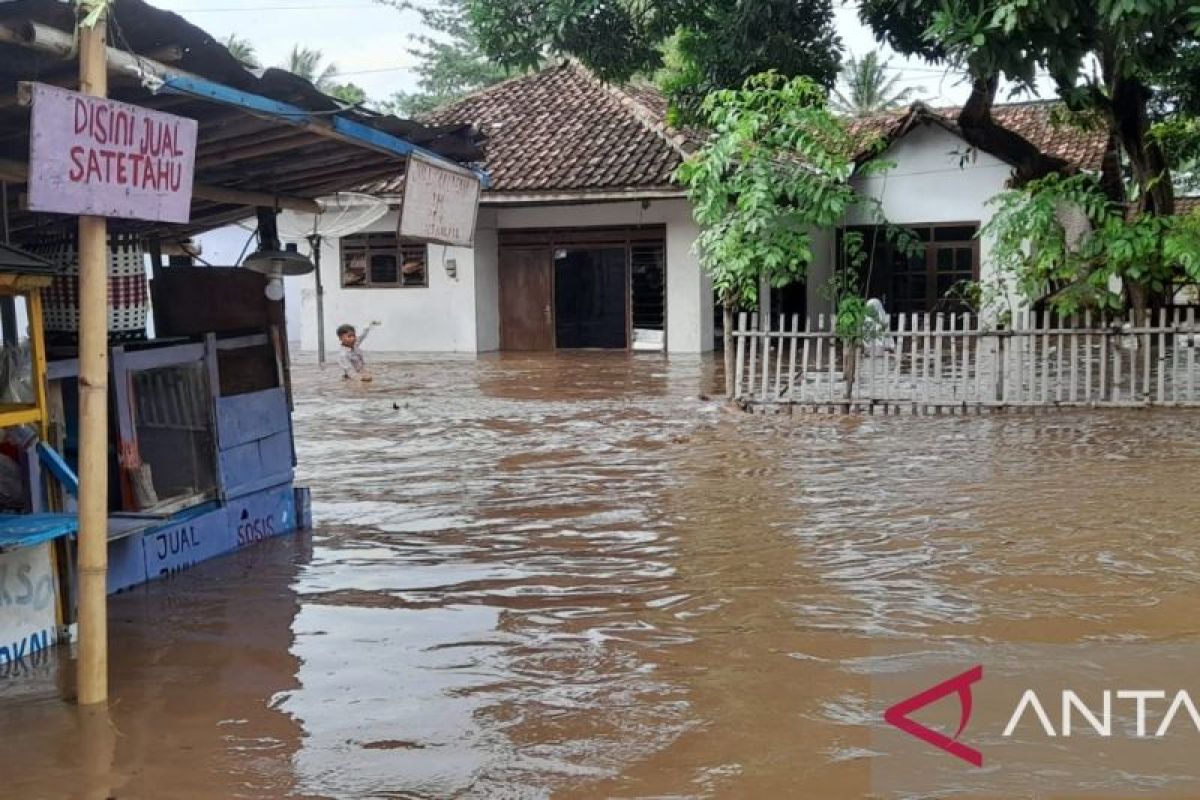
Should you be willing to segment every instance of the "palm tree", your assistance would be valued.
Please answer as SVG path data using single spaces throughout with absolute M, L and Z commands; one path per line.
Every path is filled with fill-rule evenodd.
M 231 34 L 221 42 L 232 55 L 244 64 L 251 67 L 259 67 L 254 45 L 248 40 L 240 37 L 236 34 Z
M 865 117 L 895 109 L 907 102 L 914 92 L 924 91 L 918 87 L 897 88 L 902 76 L 898 71 L 889 75 L 890 61 L 880 61 L 878 53 L 873 51 L 859 59 L 852 56 L 842 72 L 842 79 L 847 93 L 834 89 L 830 104 L 834 110 L 852 117 Z
M 335 82 L 338 72 L 337 65 L 331 62 L 323 65 L 323 54 L 321 50 L 309 48 L 298 44 L 293 47 L 286 64 L 282 68 L 309 81 L 319 90 L 326 92 L 334 88 Z

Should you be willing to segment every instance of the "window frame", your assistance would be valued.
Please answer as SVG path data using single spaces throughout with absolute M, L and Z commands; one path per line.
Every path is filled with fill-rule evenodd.
M 914 275 L 923 275 L 926 283 L 924 309 L 915 312 L 910 308 L 907 299 L 902 310 L 896 303 L 893 279 L 894 271 L 889 263 L 885 270 L 881 271 L 877 262 L 869 289 L 872 296 L 887 296 L 886 307 L 892 313 L 936 313 L 945 298 L 938 290 L 938 253 L 943 250 L 971 249 L 970 280 L 979 281 L 981 274 L 981 249 L 979 235 L 981 224 L 978 220 L 894 224 L 894 226 L 917 234 L 924 249 L 924 270 L 908 273 Z M 843 256 L 842 238 L 846 232 L 857 232 L 863 234 L 866 242 L 870 241 L 869 237 L 884 226 L 860 225 L 851 225 L 838 228 L 837 249 L 839 264 Z M 970 239 L 948 239 L 944 241 L 938 239 L 937 230 L 970 227 L 975 231 Z M 966 271 L 949 270 L 955 274 Z M 887 252 L 892 252 L 889 243 Z
M 351 234 L 339 239 L 339 284 L 342 289 L 352 290 L 363 289 L 416 289 L 429 287 L 429 249 L 427 244 L 402 240 L 395 232 L 380 231 Z M 372 258 L 380 255 L 393 257 L 396 261 L 396 282 L 372 280 Z M 422 264 L 420 282 L 406 282 L 402 267 L 418 253 Z M 347 276 L 350 259 L 360 257 L 364 260 L 362 283 L 347 283 Z

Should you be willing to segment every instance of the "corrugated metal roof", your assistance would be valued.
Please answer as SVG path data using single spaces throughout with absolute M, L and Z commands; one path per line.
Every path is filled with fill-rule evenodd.
M 292 125 L 192 96 L 153 93 L 135 74 L 109 73 L 111 98 L 198 120 L 200 126 L 195 183 L 231 189 L 313 198 L 403 171 L 403 163 L 396 155 L 365 148 Z M 166 62 L 168 67 L 243 92 L 296 106 L 322 121 L 336 116 L 406 140 L 455 161 L 470 162 L 481 158 L 481 136 L 467 124 L 430 125 L 350 107 L 318 91 L 311 83 L 281 69 L 249 70 L 212 36 L 175 14 L 136 0 L 115 0 L 111 6 L 110 45 L 145 58 Z M 29 110 L 13 102 L 20 81 L 39 81 L 75 89 L 78 61 L 0 40 L 0 160 L 23 163 L 28 159 Z M 35 23 L 69 35 L 74 25 L 74 8 L 58 0 L 0 0 L 0 27 L 18 38 L 29 35 Z M 246 208 L 233 204 L 195 199 L 191 225 L 170 227 L 172 233 L 200 232 L 246 216 Z M 13 220 L 14 240 L 59 225 L 73 224 L 72 218 L 17 213 Z M 144 231 L 156 228 L 153 224 L 113 220 L 115 230 Z

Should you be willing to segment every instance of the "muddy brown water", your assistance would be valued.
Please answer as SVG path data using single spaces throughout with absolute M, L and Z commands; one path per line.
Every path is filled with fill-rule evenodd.
M 871 789 L 868 726 L 850 710 L 863 707 L 866 679 L 846 666 L 883 642 L 948 641 L 1056 643 L 1187 640 L 1200 628 L 1197 416 L 1170 412 L 940 418 L 749 417 L 699 398 L 715 385 L 710 361 L 584 354 L 528 358 L 375 358 L 376 383 L 349 387 L 310 366 L 297 370 L 299 481 L 314 488 L 314 535 L 275 540 L 111 599 L 112 703 L 109 715 L 86 716 L 61 698 L 73 679 L 67 650 L 10 671 L 0 682 L 0 797 L 335 797 L 340 798 L 865 797 Z

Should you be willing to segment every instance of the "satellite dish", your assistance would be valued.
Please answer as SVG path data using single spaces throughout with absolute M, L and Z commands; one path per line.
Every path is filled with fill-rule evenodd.
M 342 192 L 317 198 L 316 202 L 321 209 L 320 213 L 285 210 L 276 217 L 280 239 L 296 241 L 307 241 L 313 236 L 337 238 L 358 232 L 382 218 L 388 211 L 388 203 L 381 198 L 366 194 L 351 192 Z
M 277 215 L 277 231 L 281 240 L 294 242 L 306 241 L 311 249 L 311 258 L 315 266 L 318 361 L 322 365 L 326 362 L 322 279 L 320 266 L 322 240 L 327 237 L 338 238 L 361 231 L 386 215 L 389 209 L 387 201 L 372 195 L 353 192 L 341 192 L 315 199 L 321 213 L 286 210 Z

